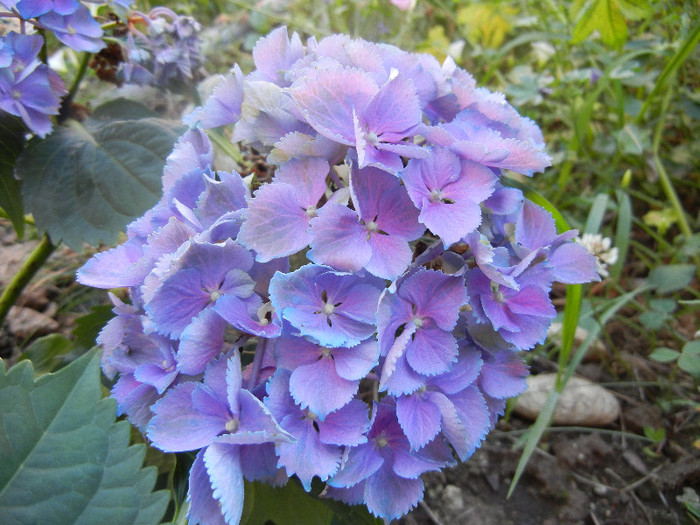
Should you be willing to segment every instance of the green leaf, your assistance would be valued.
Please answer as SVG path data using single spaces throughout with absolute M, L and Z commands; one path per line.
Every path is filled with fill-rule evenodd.
M 51 334 L 35 340 L 19 357 L 19 360 L 30 360 L 36 373 L 41 374 L 52 372 L 56 370 L 65 364 L 65 357 L 73 348 L 72 342 L 64 336 L 60 334 Z
M 330 525 L 333 513 L 331 509 L 321 501 L 306 493 L 298 483 L 291 481 L 282 487 L 274 487 L 258 482 L 245 482 L 245 494 L 244 511 L 241 521 L 241 525 L 265 525 L 269 520 L 278 525 Z
M 93 306 L 90 313 L 75 319 L 76 327 L 72 330 L 72 334 L 76 337 L 75 346 L 86 350 L 92 348 L 96 343 L 96 339 L 102 329 L 114 315 L 112 305 L 100 305 Z
M 21 119 L 0 111 L 0 206 L 7 214 L 13 225 L 19 239 L 22 239 L 24 231 L 24 214 L 21 196 L 20 183 L 14 176 L 14 170 L 17 159 L 24 148 L 26 129 Z
M 678 364 L 680 368 L 689 373 L 695 377 L 700 377 L 700 340 L 696 341 L 691 341 L 685 344 L 683 348 L 682 353 L 678 359 Z
M 653 14 L 653 10 L 648 0 L 616 0 L 624 16 L 630 20 L 640 20 L 648 17 Z
M 695 265 L 689 264 L 673 264 L 671 265 L 658 266 L 651 271 L 648 277 L 649 284 L 656 288 L 656 293 L 661 294 L 668 293 L 680 290 L 689 285 L 695 273 L 696 269 Z
M 99 108 L 94 115 L 83 122 L 69 120 L 43 140 L 32 140 L 19 159 L 16 171 L 22 180 L 25 207 L 33 214 L 38 227 L 47 231 L 54 243 L 61 240 L 76 251 L 80 251 L 84 241 L 94 245 L 102 242 L 113 244 L 126 225 L 155 204 L 161 193 L 161 178 L 165 161 L 179 135 L 185 129 L 178 123 L 150 116 L 147 110 L 137 111 L 134 103 L 112 103 L 106 108 Z M 123 106 L 124 110 L 121 115 L 117 108 Z
M 622 153 L 630 155 L 641 155 L 651 147 L 650 130 L 648 129 L 643 130 L 633 124 L 626 124 L 623 128 L 615 133 L 615 137 L 619 148 Z
M 383 521 L 371 515 L 365 506 L 350 506 L 338 501 L 319 498 L 305 492 L 297 482 L 291 480 L 283 487 L 277 488 L 258 482 L 245 482 L 245 501 L 241 525 L 264 525 L 269 522 L 279 525 L 381 525 Z
M 664 363 L 671 362 L 677 359 L 681 355 L 678 351 L 665 347 L 661 347 L 654 350 L 649 356 L 653 360 Z
M 626 23 L 621 9 L 618 0 L 588 0 L 584 1 L 578 1 L 574 3 L 575 21 L 572 43 L 580 43 L 595 30 L 599 32 L 603 43 L 614 48 L 619 48 L 626 42 L 628 34 Z
M 115 422 L 116 404 L 114 400 L 100 398 L 99 354 L 92 350 L 57 373 L 44 375 L 35 380 L 30 361 L 19 362 L 6 373 L 4 362 L 0 361 L 0 448 L 3 452 L 0 464 L 0 515 L 5 524 L 27 523 L 116 524 L 158 524 L 170 497 L 166 491 L 151 492 L 156 476 L 156 468 L 141 469 L 145 452 L 144 446 L 129 446 L 130 425 L 126 421 Z

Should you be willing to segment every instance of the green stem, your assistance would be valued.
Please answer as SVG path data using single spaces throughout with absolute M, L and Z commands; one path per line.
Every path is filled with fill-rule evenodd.
M 219 131 L 211 130 L 207 130 L 207 134 L 211 140 L 233 159 L 237 163 L 241 166 L 245 166 L 245 161 L 240 151 L 231 144 Z
M 658 121 L 654 132 L 653 143 L 653 159 L 656 170 L 659 176 L 660 183 L 665 194 L 675 212 L 679 222 L 679 227 L 686 238 L 692 237 L 692 231 L 687 220 L 685 212 L 680 201 L 670 178 L 667 173 L 659 156 L 659 152 L 664 124 L 664 120 L 670 101 L 673 87 L 669 87 L 663 99 Z
M 26 260 L 20 269 L 10 282 L 0 297 L 0 328 L 4 323 L 5 319 L 10 309 L 16 302 L 23 290 L 37 272 L 43 265 L 56 248 L 51 242 L 48 235 L 44 234 L 43 238 Z
M 59 123 L 64 121 L 70 115 L 70 107 L 75 97 L 87 69 L 92 53 L 84 52 L 82 58 L 76 76 L 67 95 L 63 101 L 58 119 Z

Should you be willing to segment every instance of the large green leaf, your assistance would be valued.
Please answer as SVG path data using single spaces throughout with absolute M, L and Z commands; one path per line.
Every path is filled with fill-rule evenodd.
M 69 120 L 43 140 L 35 139 L 30 142 L 18 161 L 17 173 L 23 182 L 22 190 L 26 209 L 32 213 L 39 228 L 47 231 L 54 243 L 61 240 L 75 250 L 81 250 L 84 241 L 94 245 L 100 242 L 115 243 L 118 234 L 131 221 L 142 214 L 156 203 L 161 193 L 161 177 L 165 161 L 179 135 L 185 129 L 178 123 L 154 117 L 151 112 L 133 102 L 117 101 L 95 111 L 94 115 L 83 121 Z
M 167 491 L 152 492 L 156 476 L 156 468 L 142 468 L 145 451 L 144 445 L 129 446 L 130 426 L 126 421 L 115 422 L 115 400 L 100 397 L 99 354 L 93 350 L 56 373 L 44 375 L 35 380 L 30 361 L 21 361 L 6 373 L 4 363 L 0 359 L 0 449 L 2 453 L 0 464 L 0 515 L 5 525 L 39 523 L 64 524 L 158 524 L 170 499 Z
M 24 216 L 19 182 L 14 175 L 14 168 L 18 157 L 23 149 L 25 142 L 24 136 L 27 130 L 20 119 L 0 111 L 0 207 L 6 212 L 14 227 L 19 238 L 22 238 L 24 230 Z

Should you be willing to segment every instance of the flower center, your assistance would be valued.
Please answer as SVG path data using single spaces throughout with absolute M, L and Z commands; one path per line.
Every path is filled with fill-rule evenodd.
M 413 320 L 413 322 L 417 329 L 422 327 L 424 322 L 422 318 L 416 317 Z
M 385 435 L 382 434 L 375 439 L 375 444 L 376 444 L 378 448 L 384 448 L 388 445 L 388 441 Z
M 331 355 L 331 350 L 330 348 L 322 347 L 321 350 L 321 356 L 324 357 L 330 357 Z
M 221 294 L 219 290 L 214 290 L 210 292 L 210 298 L 211 302 L 216 302 L 221 296 Z
M 310 218 L 313 218 L 317 216 L 317 207 L 312 205 L 313 206 L 309 206 L 305 211 L 306 215 Z
M 230 418 L 226 423 L 225 428 L 228 433 L 234 433 L 238 430 L 240 422 L 237 418 Z
M 368 132 L 366 135 L 366 139 L 369 144 L 373 146 L 377 146 L 376 145 L 379 141 L 377 134 L 373 132 Z
M 333 304 L 329 303 L 324 303 L 323 307 L 322 308 L 322 312 L 326 315 L 330 316 L 329 315 L 333 314 L 335 307 Z
M 500 285 L 492 280 L 490 286 L 494 300 L 499 303 L 503 303 L 504 299 L 503 293 L 500 290 Z
M 370 221 L 370 222 L 366 224 L 366 230 L 370 232 L 375 232 L 378 230 L 378 226 L 376 222 L 372 221 Z

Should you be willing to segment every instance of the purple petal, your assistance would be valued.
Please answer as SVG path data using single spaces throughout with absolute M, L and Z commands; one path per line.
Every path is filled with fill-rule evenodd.
M 227 525 L 218 502 L 214 497 L 212 486 L 204 461 L 204 457 L 205 449 L 198 452 L 190 471 L 187 499 L 189 506 L 187 518 L 193 524 L 197 523 L 210 525 Z
M 377 452 L 373 443 L 368 443 L 351 448 L 349 453 L 348 458 L 336 475 L 334 475 L 327 483 L 334 487 L 350 487 L 369 477 L 377 471 L 382 465 L 385 462 L 381 455 Z
M 373 367 L 377 365 L 379 357 L 379 348 L 376 340 L 370 339 L 350 348 L 336 348 L 332 350 L 336 371 L 339 376 L 347 380 L 359 380 L 366 376 Z
M 406 358 L 410 366 L 418 373 L 428 375 L 433 375 L 445 372 L 449 369 L 450 365 L 455 361 L 458 353 L 458 347 L 453 335 L 438 328 L 428 328 L 424 327 L 417 330 L 412 341 L 408 343 L 406 350 Z
M 319 424 L 319 438 L 322 443 L 339 445 L 344 446 L 356 446 L 361 444 L 367 442 L 366 433 L 369 429 L 370 422 L 368 415 L 368 405 L 360 400 L 354 399 L 337 411 L 328 414 L 323 422 Z
M 372 257 L 372 250 L 368 241 L 369 233 L 359 221 L 357 214 L 345 206 L 329 203 L 321 208 L 317 217 L 311 220 L 311 251 L 307 253 L 307 257 L 315 263 L 327 265 L 342 271 L 355 272 L 363 268 Z
M 397 399 L 396 404 L 396 411 L 398 420 L 411 445 L 411 449 L 415 450 L 424 446 L 434 438 L 440 430 L 440 422 L 441 418 L 439 408 L 428 399 L 424 398 L 420 393 L 408 396 L 402 396 Z
M 285 417 L 281 423 L 287 431 L 294 435 L 296 439 L 296 443 L 283 443 L 277 446 L 277 450 L 279 457 L 279 465 L 285 468 L 289 474 L 296 474 L 307 491 L 311 491 L 311 481 L 314 476 L 318 476 L 322 481 L 336 473 L 341 459 L 341 447 L 320 443 L 319 434 L 314 427 L 311 420 L 293 413 Z
M 226 321 L 210 309 L 203 311 L 193 319 L 191 323 L 184 329 L 180 337 L 180 342 L 176 356 L 178 370 L 184 374 L 195 375 L 202 373 L 210 361 L 222 352 L 224 345 L 224 335 L 226 327 Z
M 355 136 L 353 124 L 353 112 L 363 110 L 378 90 L 377 85 L 368 74 L 360 70 L 340 67 L 314 68 L 296 81 L 290 88 L 291 95 L 302 113 L 310 125 L 321 134 L 337 142 L 349 145 L 355 145 Z
M 388 466 L 384 466 L 375 473 L 372 477 L 367 480 L 365 490 L 365 504 L 372 513 L 389 521 L 404 515 L 422 499 L 424 487 L 421 479 L 407 479 L 397 476 Z
M 162 450 L 170 452 L 179 452 L 199 449 L 210 444 L 219 433 L 224 430 L 226 420 L 217 415 L 205 414 L 195 409 L 192 399 L 192 394 L 195 388 L 196 383 L 184 383 L 173 388 L 159 401 L 152 408 L 155 415 L 149 424 L 147 435 L 154 445 Z
M 315 363 L 298 367 L 292 373 L 290 377 L 290 391 L 295 401 L 304 408 L 308 408 L 316 414 L 322 420 L 331 412 L 342 407 L 350 401 L 358 389 L 359 380 L 351 381 L 339 377 L 335 369 L 334 362 L 330 355 L 320 359 Z
M 244 497 L 243 475 L 241 471 L 238 447 L 219 443 L 214 443 L 205 449 L 203 459 L 210 479 L 214 497 L 221 507 L 221 511 L 227 523 L 239 523 L 242 514 Z

